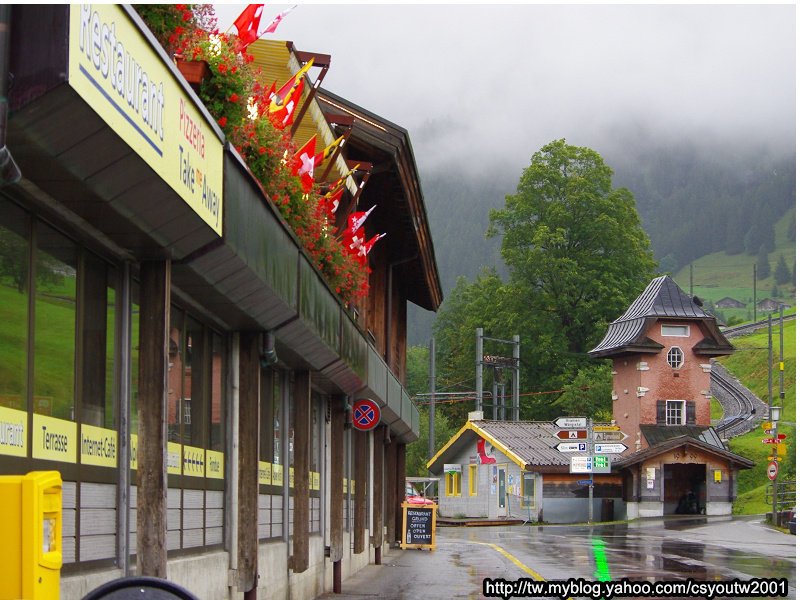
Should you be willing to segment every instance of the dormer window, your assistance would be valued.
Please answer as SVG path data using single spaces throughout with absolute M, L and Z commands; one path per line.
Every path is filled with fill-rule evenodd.
M 667 361 L 670 366 L 674 369 L 679 369 L 683 366 L 684 360 L 684 354 L 681 348 L 677 347 L 671 347 L 668 352 L 667 357 Z
M 689 325 L 671 325 L 661 324 L 661 332 L 662 336 L 667 337 L 689 337 Z

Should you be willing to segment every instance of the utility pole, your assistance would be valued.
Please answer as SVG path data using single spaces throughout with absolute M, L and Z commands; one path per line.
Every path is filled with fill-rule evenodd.
M 756 289 L 757 271 L 757 264 L 754 264 L 753 267 L 753 322 L 755 323 L 757 319 L 756 313 L 757 307 Z
M 693 262 L 690 262 L 690 297 L 694 297 L 693 288 Z
M 779 319 L 780 317 L 779 325 L 780 335 L 779 342 L 780 340 L 779 355 L 779 395 L 781 407 L 782 409 L 783 407 L 785 395 L 784 388 L 784 312 L 784 308 L 782 303 L 779 304 Z
M 428 449 L 428 457 L 429 461 L 433 457 L 435 450 L 434 418 L 436 391 L 435 390 L 435 383 L 436 379 L 435 372 L 435 338 L 431 338 L 429 345 L 429 389 L 430 393 L 428 423 L 429 432 Z
M 515 334 L 512 338 L 513 344 L 513 353 L 512 353 L 514 364 L 512 375 L 512 421 L 520 421 L 520 394 L 519 390 L 520 378 L 520 336 Z
M 475 411 L 482 411 L 483 385 L 483 328 L 476 328 L 476 398 Z
M 588 522 L 590 525 L 593 521 L 593 511 L 594 465 L 594 446 L 595 448 L 593 432 L 593 420 L 590 416 L 588 420 L 587 436 L 587 440 L 589 448 L 590 458 L 590 463 L 591 467 L 589 477 L 590 482 L 589 485 L 589 505 Z
M 773 417 L 773 412 L 772 375 L 773 366 L 772 321 L 772 314 L 768 314 L 768 394 L 769 416 L 771 420 Z M 777 475 L 772 482 L 772 524 L 777 526 Z M 773 424 L 773 431 L 774 444 L 772 444 L 772 455 L 773 461 L 777 462 L 777 449 L 779 428 L 778 419 L 776 418 Z

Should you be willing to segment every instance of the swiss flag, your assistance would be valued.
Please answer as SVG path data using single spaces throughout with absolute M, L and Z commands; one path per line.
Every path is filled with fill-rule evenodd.
M 355 232 L 361 228 L 366 220 L 370 214 L 376 207 L 375 205 L 367 211 L 355 212 L 348 216 L 348 224 L 347 233 L 351 234 Z
M 316 142 L 316 134 L 294 155 L 291 167 L 291 174 L 299 177 L 303 188 L 305 192 L 309 192 L 313 186 L 314 178 L 314 161 Z
M 236 20 L 232 23 L 236 27 L 238 36 L 245 48 L 259 38 L 258 29 L 264 6 L 264 4 L 249 4 Z

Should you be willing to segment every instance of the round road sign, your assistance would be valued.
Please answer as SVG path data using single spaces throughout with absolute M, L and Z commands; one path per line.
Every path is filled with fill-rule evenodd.
M 377 403 L 370 399 L 366 398 L 355 401 L 352 412 L 352 421 L 353 425 L 357 430 L 364 431 L 369 431 L 376 427 L 380 422 L 381 418 L 381 410 Z
M 778 472 L 778 463 L 772 460 L 768 465 L 767 472 L 768 477 L 772 482 L 776 479 Z

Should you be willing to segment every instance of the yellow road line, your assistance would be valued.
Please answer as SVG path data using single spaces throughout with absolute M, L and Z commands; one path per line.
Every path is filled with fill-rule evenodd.
M 517 566 L 524 572 L 533 578 L 540 581 L 547 581 L 544 577 L 523 563 L 514 556 L 498 545 L 492 543 L 469 541 L 469 543 L 482 545 L 490 547 L 505 557 Z M 572 598 L 568 598 L 567 600 L 572 600 Z

